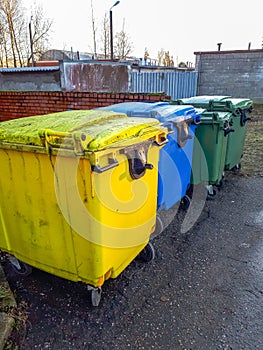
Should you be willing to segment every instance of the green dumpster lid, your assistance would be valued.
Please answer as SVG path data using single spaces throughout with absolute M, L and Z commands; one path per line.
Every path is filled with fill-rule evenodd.
M 247 110 L 251 111 L 253 107 L 253 102 L 251 99 L 243 98 L 234 98 L 230 96 L 204 95 L 202 96 L 196 96 L 189 98 L 185 98 L 177 101 L 177 103 L 182 104 L 190 104 L 197 108 L 205 108 L 209 111 L 228 111 L 234 114 L 239 114 L 240 110 Z
M 196 111 L 201 114 L 201 124 L 204 123 L 216 123 L 214 122 L 221 123 L 227 121 L 228 121 L 232 118 L 232 114 L 230 112 L 224 111 L 208 111 L 205 109 L 197 108 Z
M 199 96 L 195 96 L 187 98 L 182 98 L 184 99 L 180 100 L 184 102 L 184 104 L 189 103 L 189 104 L 198 103 L 208 103 L 211 101 L 221 101 L 227 98 L 229 98 L 232 96 L 224 96 L 203 95 Z
M 250 99 L 234 98 L 224 98 L 223 101 L 230 101 L 234 107 L 234 108 L 247 109 L 251 108 L 253 105 L 253 101 Z
M 240 111 L 242 110 L 251 112 L 253 107 L 253 101 L 249 99 L 233 98 L 225 98 L 219 101 L 214 100 L 209 102 L 209 105 L 207 109 L 211 111 L 227 111 L 231 112 L 235 115 L 240 115 Z
M 184 104 L 188 104 L 197 106 L 198 105 L 204 108 L 209 105 L 210 101 L 221 101 L 227 98 L 229 98 L 232 96 L 220 96 L 214 95 L 216 96 L 210 95 L 203 95 L 199 96 L 196 96 L 188 98 L 181 99 L 180 101 Z
M 54 147 L 73 148 L 76 141 L 81 144 L 81 146 L 84 150 L 93 151 L 104 149 L 112 146 L 121 142 L 124 145 L 135 143 L 137 139 L 141 141 L 157 135 L 158 133 L 166 131 L 155 118 L 129 118 L 124 114 L 101 110 L 78 110 L 76 111 L 68 111 L 55 113 L 44 115 L 21 118 L 0 123 L 0 143 L 13 143 L 27 145 L 44 146 L 46 141 Z

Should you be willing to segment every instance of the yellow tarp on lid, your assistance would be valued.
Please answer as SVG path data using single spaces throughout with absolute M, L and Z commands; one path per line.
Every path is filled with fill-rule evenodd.
M 97 110 L 78 110 L 76 111 L 69 111 L 37 116 L 21 118 L 0 123 L 0 142 L 11 143 L 17 143 L 27 145 L 43 146 L 43 140 L 45 139 L 53 146 L 58 147 L 73 148 L 73 139 L 78 140 L 82 145 L 83 149 L 92 151 L 101 150 L 122 143 L 123 145 L 133 143 L 138 137 L 141 141 L 153 136 L 162 129 L 158 120 L 149 118 L 128 118 L 126 114 L 117 113 L 109 111 Z M 132 143 L 130 139 L 134 139 Z

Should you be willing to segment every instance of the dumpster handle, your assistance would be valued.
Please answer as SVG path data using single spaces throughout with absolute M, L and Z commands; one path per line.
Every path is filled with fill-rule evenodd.
M 92 165 L 91 169 L 93 169 L 91 170 L 98 173 L 102 173 L 115 167 L 119 165 L 119 164 L 117 160 L 113 158 L 109 158 L 109 164 L 103 167 L 101 167 L 98 165 Z
M 234 132 L 235 132 L 235 129 L 234 129 L 227 127 L 222 127 L 219 129 L 224 131 L 224 136 L 227 136 L 229 133 Z
M 169 140 L 167 138 L 163 139 L 161 142 L 155 141 L 154 140 L 154 144 L 156 144 L 158 146 L 162 146 L 166 144 L 166 142 L 167 144 Z
M 189 126 L 188 124 L 184 122 L 185 123 L 181 123 L 177 125 L 176 124 L 177 132 L 177 144 L 179 148 L 183 148 L 188 140 L 192 139 L 193 138 L 190 134 L 189 136 Z
M 181 141 L 180 139 L 181 143 L 182 143 L 186 142 L 185 141 L 193 139 L 193 136 L 189 135 L 188 135 L 184 137 L 181 137 Z
M 193 122 L 193 124 L 198 125 L 201 123 L 201 118 L 197 120 L 196 118 Z
M 129 167 L 129 171 L 131 178 L 136 180 L 140 178 L 145 175 L 146 169 L 151 170 L 155 167 L 151 164 L 147 162 L 147 156 L 148 150 L 152 142 L 148 141 L 143 143 L 139 145 L 128 147 L 122 150 L 121 153 L 125 154 L 128 160 Z M 162 138 L 163 141 L 159 143 L 161 144 L 165 144 L 164 143 L 167 139 L 163 140 Z
M 246 117 L 246 113 L 245 110 L 243 110 L 239 109 L 240 115 L 240 123 L 241 127 L 245 126 L 245 125 L 247 121 L 251 120 L 251 119 L 250 117 Z
M 44 129 L 46 130 L 40 130 L 39 133 L 39 137 L 45 142 L 46 148 L 50 150 L 51 149 L 47 147 L 54 147 L 59 148 L 64 145 L 63 144 L 63 139 L 69 138 L 73 143 L 74 151 L 76 155 L 83 155 L 84 153 L 84 148 L 83 143 L 86 139 L 86 135 L 83 133 L 79 133 L 61 132 L 55 131 L 48 129 Z M 56 140 L 57 139 L 62 139 L 62 141 L 61 142 Z
M 151 164 L 147 163 L 143 163 L 143 161 L 139 158 L 132 158 L 134 159 L 128 158 L 130 173 L 132 179 L 138 179 L 142 177 L 145 173 L 146 169 L 151 170 L 155 167 Z

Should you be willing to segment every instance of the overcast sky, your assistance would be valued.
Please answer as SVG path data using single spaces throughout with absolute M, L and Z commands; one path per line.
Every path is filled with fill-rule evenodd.
M 162 48 L 170 53 L 176 62 L 186 61 L 195 62 L 194 51 L 204 51 L 217 50 L 217 43 L 222 43 L 221 50 L 246 49 L 251 41 L 251 49 L 260 49 L 262 44 L 263 29 L 262 20 L 262 8 L 260 0 L 251 0 L 247 3 L 234 0 L 222 0 L 218 1 L 204 0 L 187 0 L 183 1 L 165 0 L 160 1 L 154 0 L 120 0 L 120 4 L 113 8 L 113 26 L 114 34 L 122 29 L 123 20 L 125 20 L 125 29 L 134 45 L 133 55 L 137 57 L 143 57 L 145 48 L 147 48 L 151 58 L 157 58 L 158 51 Z M 93 44 L 91 18 L 91 0 L 58 1 L 54 0 L 35 0 L 36 3 L 42 3 L 45 12 L 48 17 L 54 20 L 51 44 L 53 49 L 64 49 L 85 52 L 93 52 Z M 110 8 L 116 0 L 93 0 L 95 23 L 98 29 L 97 37 L 99 42 L 101 24 L 105 13 L 109 13 Z M 34 0 L 23 0 L 25 6 L 29 9 Z

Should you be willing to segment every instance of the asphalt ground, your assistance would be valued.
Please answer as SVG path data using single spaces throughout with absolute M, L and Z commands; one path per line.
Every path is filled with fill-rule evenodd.
M 231 175 L 226 178 L 224 187 L 214 199 L 207 202 L 199 220 L 188 233 L 180 233 L 180 221 L 185 214 L 181 212 L 166 229 L 164 233 L 153 240 L 157 254 L 156 259 L 147 264 L 136 259 L 117 279 L 108 281 L 103 287 L 102 299 L 99 307 L 92 307 L 89 293 L 84 285 L 64 280 L 35 269 L 29 277 L 19 278 L 12 272 L 8 263 L 4 263 L 6 273 L 20 309 L 20 315 L 24 316 L 24 323 L 20 321 L 20 330 L 12 334 L 10 341 L 24 349 L 188 349 L 263 349 L 262 329 L 263 321 L 263 196 L 263 178 L 248 178 L 237 175 Z
M 15 322 L 12 312 L 16 307 L 16 301 L 13 294 L 12 290 L 11 290 L 7 280 L 3 269 L 1 263 L 0 264 L 0 350 L 1 348 L 2 350 L 5 345 L 6 341 L 10 335 Z

